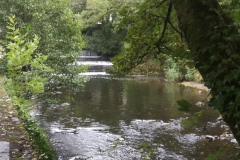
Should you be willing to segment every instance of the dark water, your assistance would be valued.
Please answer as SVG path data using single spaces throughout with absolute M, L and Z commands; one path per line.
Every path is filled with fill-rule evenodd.
M 43 126 L 46 127 L 57 153 L 58 159 L 66 160 L 75 158 L 97 160 L 129 160 L 148 159 L 171 160 L 203 159 L 212 153 L 215 153 L 219 147 L 223 146 L 229 142 L 222 141 L 218 140 L 211 142 L 205 139 L 206 135 L 218 136 L 223 135 L 226 129 L 223 123 L 217 120 L 219 114 L 206 106 L 199 107 L 195 106 L 196 102 L 201 102 L 206 103 L 208 94 L 205 90 L 201 92 L 197 89 L 181 86 L 176 83 L 165 82 L 160 78 L 148 78 L 140 77 L 119 79 L 110 81 L 107 77 L 104 78 L 91 78 L 86 84 L 85 89 L 78 89 L 70 92 L 60 89 L 56 90 L 56 96 L 63 102 L 59 103 L 42 103 L 40 108 L 38 117 Z M 194 105 L 193 110 L 188 114 L 178 111 L 176 101 L 184 98 Z M 186 127 L 181 124 L 182 120 L 188 117 L 192 117 L 194 113 L 201 110 L 204 110 L 203 116 L 198 119 L 197 123 L 193 126 Z

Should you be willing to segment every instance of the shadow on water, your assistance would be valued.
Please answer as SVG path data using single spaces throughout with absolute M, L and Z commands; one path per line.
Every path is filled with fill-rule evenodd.
M 205 105 L 200 108 L 195 106 L 192 112 L 188 114 L 178 111 L 176 101 L 183 98 L 194 104 L 200 101 L 206 104 L 208 93 L 204 91 L 200 92 L 196 89 L 181 86 L 176 83 L 165 82 L 160 77 L 155 77 L 151 79 L 144 77 L 139 77 L 111 80 L 107 77 L 103 78 L 92 78 L 86 83 L 86 87 L 75 92 L 59 89 L 55 91 L 56 95 L 61 101 L 61 103 L 47 103 L 47 101 L 42 100 L 39 110 L 40 114 L 37 116 L 39 120 L 49 133 L 54 146 L 58 153 L 58 159 L 73 159 L 77 157 L 85 159 L 89 159 L 100 160 L 104 159 L 108 160 L 123 159 L 151 159 L 172 160 L 203 159 L 209 154 L 215 152 L 217 147 L 224 145 L 227 141 L 218 140 L 211 142 L 205 139 L 206 134 L 220 137 L 227 129 L 222 122 L 218 121 L 219 114 Z M 194 114 L 194 112 L 202 110 L 206 110 L 195 126 L 185 127 L 181 125 L 181 120 Z

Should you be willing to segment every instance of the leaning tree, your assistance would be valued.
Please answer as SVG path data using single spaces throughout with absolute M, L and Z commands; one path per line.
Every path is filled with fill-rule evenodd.
M 209 104 L 220 112 L 224 120 L 230 128 L 234 136 L 240 145 L 240 62 L 240 37 L 239 28 L 240 24 L 233 13 L 237 12 L 236 8 L 239 4 L 238 0 L 221 1 L 213 0 L 156 0 L 146 0 L 140 7 L 136 8 L 124 7 L 119 13 L 123 18 L 118 27 L 128 27 L 128 34 L 125 40 L 126 46 L 125 51 L 113 59 L 114 63 L 113 71 L 117 77 L 126 74 L 134 67 L 150 58 L 157 57 L 163 54 L 169 54 L 180 55 L 186 57 L 191 57 L 195 66 L 203 77 L 206 86 L 211 89 L 211 93 L 212 97 Z

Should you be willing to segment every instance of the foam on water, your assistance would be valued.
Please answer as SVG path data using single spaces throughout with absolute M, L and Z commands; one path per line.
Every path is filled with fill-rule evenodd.
M 105 72 L 86 72 L 84 73 L 80 73 L 80 75 L 90 76 L 101 75 L 111 75 Z
M 97 66 L 111 66 L 114 64 L 112 62 L 106 61 L 78 61 L 76 62 L 78 65 L 82 65 Z

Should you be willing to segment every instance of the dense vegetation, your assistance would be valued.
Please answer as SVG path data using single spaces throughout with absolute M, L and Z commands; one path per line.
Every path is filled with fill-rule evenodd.
M 240 25 L 239 0 L 174 0 L 170 1 L 164 0 L 67 0 L 0 0 L 0 39 L 4 54 L 1 59 L 1 73 L 6 75 L 8 82 L 6 86 L 9 93 L 19 110 L 19 114 L 27 112 L 30 104 L 29 97 L 40 94 L 44 88 L 53 84 L 75 86 L 81 86 L 86 79 L 78 76 L 78 72 L 83 72 L 85 67 L 75 65 L 76 58 L 80 55 L 80 51 L 83 47 L 90 50 L 94 50 L 100 54 L 117 55 L 113 58 L 114 66 L 112 72 L 116 76 L 121 76 L 129 73 L 132 69 L 149 60 L 168 66 L 166 75 L 171 79 L 177 79 L 183 75 L 187 78 L 192 79 L 193 65 L 200 72 L 207 87 L 211 89 L 212 98 L 209 104 L 219 111 L 240 145 L 240 112 L 239 108 L 240 98 L 239 82 L 240 68 L 238 63 L 240 59 L 240 36 L 239 29 Z M 27 113 L 23 118 L 27 128 L 35 122 L 26 120 L 31 119 Z M 33 133 L 39 128 L 28 131 Z M 46 152 L 39 147 L 40 153 Z M 53 156 L 49 151 L 48 158 Z M 35 134 L 44 134 L 39 132 Z
M 75 60 L 81 54 L 80 51 L 84 44 L 83 38 L 81 32 L 82 26 L 80 22 L 76 20 L 76 17 L 73 13 L 69 6 L 69 1 L 67 0 L 56 1 L 48 0 L 39 1 L 35 0 L 2 0 L 0 3 L 0 27 L 2 31 L 0 33 L 0 37 L 3 41 L 3 44 L 9 43 L 5 40 L 6 32 L 6 28 L 8 20 L 8 16 L 15 15 L 16 17 L 17 26 L 20 30 L 22 34 L 27 34 L 26 37 L 28 39 L 33 39 L 35 34 L 40 37 L 39 43 L 34 55 L 40 54 L 48 55 L 46 62 L 52 69 L 52 73 L 44 75 L 56 83 L 67 84 L 69 85 L 73 83 L 76 84 L 80 84 L 83 80 L 78 78 L 76 74 L 83 71 L 84 68 L 74 65 Z M 6 59 L 2 59 L 1 66 L 2 64 L 2 70 L 4 73 L 6 66 L 3 65 L 6 63 Z M 65 76 L 58 76 L 63 74 L 64 72 Z

